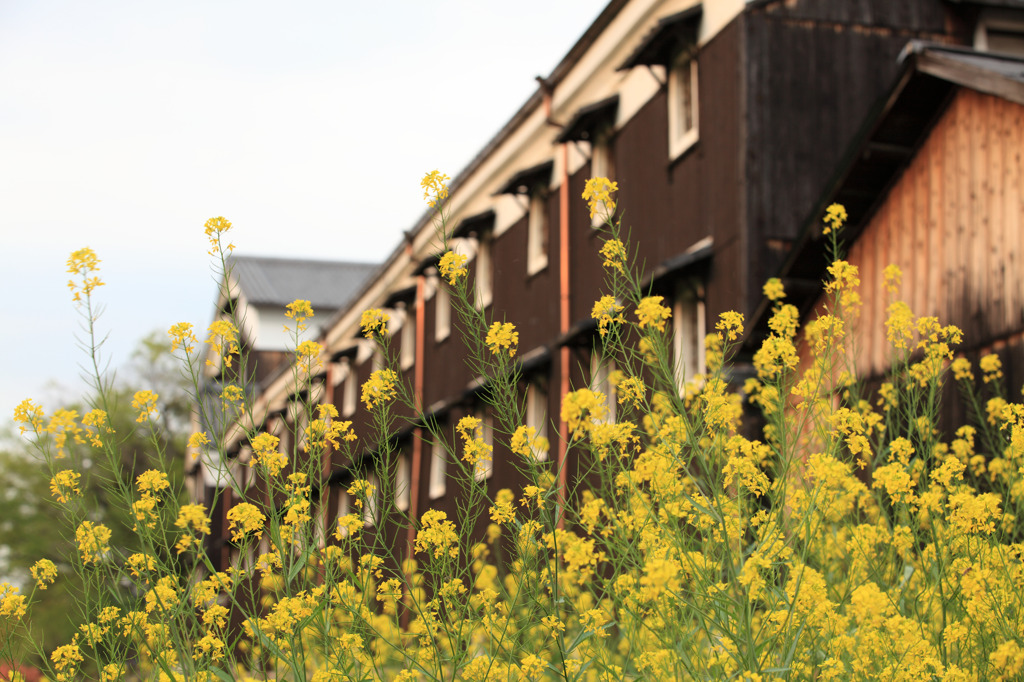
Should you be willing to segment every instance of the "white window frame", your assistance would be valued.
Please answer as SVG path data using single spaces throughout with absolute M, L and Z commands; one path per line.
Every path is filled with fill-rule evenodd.
M 535 437 L 546 439 L 549 443 L 549 448 L 534 451 L 538 461 L 546 461 L 549 455 L 550 443 L 548 435 L 548 417 L 547 413 L 548 399 L 547 393 L 543 390 L 538 382 L 534 381 L 527 384 L 526 407 L 526 425 L 535 429 Z
M 528 225 L 527 274 L 532 276 L 548 267 L 549 227 L 547 217 L 546 203 L 547 191 L 537 188 L 529 196 Z
M 492 233 L 488 230 L 479 235 L 475 258 L 475 273 L 474 294 L 476 307 L 482 310 L 492 303 L 493 297 L 493 285 L 494 281 L 492 255 L 491 251 L 492 245 Z
M 448 338 L 451 332 L 451 297 L 446 283 L 439 282 L 435 294 L 435 332 L 434 337 L 436 342 L 441 342 Z
M 415 315 L 410 313 L 408 307 L 403 307 L 399 313 L 402 320 L 400 331 L 401 335 L 400 340 L 400 365 L 402 370 L 407 370 L 413 367 L 415 362 L 416 352 L 415 323 Z
M 365 501 L 363 509 L 363 516 L 364 526 L 368 527 L 372 527 L 376 525 L 379 519 L 381 490 L 380 489 L 380 481 L 376 474 L 371 473 L 366 476 L 367 482 L 374 487 L 374 493 Z
M 397 509 L 404 512 L 408 510 L 410 506 L 412 481 L 411 478 L 411 469 L 409 456 L 405 454 L 400 454 L 397 461 L 395 479 L 395 504 Z
M 479 482 L 489 479 L 493 476 L 494 466 L 494 453 L 493 420 L 489 412 L 486 408 L 482 408 L 477 411 L 475 416 L 481 420 L 481 437 L 484 443 L 491 447 L 491 458 L 484 462 L 478 462 L 474 471 L 474 479 Z
M 677 387 L 682 395 L 686 384 L 693 381 L 695 377 L 706 373 L 706 353 L 704 345 L 705 330 L 705 306 L 698 294 L 690 285 L 678 284 L 674 298 L 672 322 L 673 326 L 673 366 Z
M 447 453 L 443 443 L 439 441 L 435 441 L 431 446 L 431 460 L 429 478 L 430 476 L 428 493 L 431 500 L 435 500 L 442 497 L 446 494 L 447 484 Z
M 595 348 L 591 355 L 591 391 L 601 391 L 606 397 L 607 418 L 597 423 L 612 423 L 616 422 L 617 409 L 616 390 L 610 379 L 616 367 L 613 359 L 604 358 L 599 349 Z
M 314 528 L 314 541 L 317 547 L 322 550 L 326 547 L 327 532 L 326 528 L 328 520 L 330 507 L 326 502 L 315 506 L 316 512 L 313 518 Z
M 349 359 L 345 358 L 343 362 L 345 374 L 344 383 L 342 389 L 342 408 L 341 413 L 344 418 L 352 417 L 357 409 L 357 397 L 358 393 L 357 378 L 355 368 Z
M 351 511 L 351 501 L 346 489 L 340 486 L 337 492 L 338 496 L 338 500 L 337 505 L 338 509 L 337 518 L 334 524 L 337 524 L 337 519 L 340 519 L 348 515 Z M 349 533 L 347 526 L 340 529 L 341 538 L 347 537 Z
M 603 177 L 613 180 L 613 171 L 611 163 L 610 137 L 606 132 L 595 136 L 591 146 L 591 167 L 590 178 Z M 591 219 L 591 227 L 596 228 L 604 226 L 608 211 L 604 201 L 599 201 L 595 209 L 594 215 Z
M 696 143 L 699 137 L 698 63 L 696 53 L 684 50 L 672 63 L 668 77 L 668 105 L 669 151 L 670 159 L 676 159 Z M 690 125 L 686 126 L 687 113 L 689 113 Z
M 1024 56 L 1024 22 L 1016 13 L 1005 13 L 991 10 L 983 13 L 976 24 L 974 40 L 974 46 L 976 50 L 987 52 L 994 52 L 998 54 L 1008 54 L 1018 56 Z M 1019 36 L 1020 45 L 1008 51 L 994 50 L 991 45 L 991 33 Z

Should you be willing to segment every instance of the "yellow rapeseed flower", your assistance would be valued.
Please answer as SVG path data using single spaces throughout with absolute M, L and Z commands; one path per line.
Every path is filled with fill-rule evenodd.
M 896 294 L 902 283 L 902 272 L 900 268 L 894 264 L 890 264 L 885 267 L 883 274 L 885 288 L 889 294 Z
M 211 443 L 205 432 L 194 432 L 188 439 L 187 447 L 191 452 L 191 457 L 193 460 L 197 458 L 202 450 Z
M 58 572 L 56 565 L 50 560 L 45 558 L 39 560 L 31 567 L 30 572 L 37 585 L 37 589 L 44 590 L 57 579 Z
M 602 337 L 606 334 L 612 324 L 621 323 L 625 323 L 625 318 L 620 314 L 624 307 L 618 304 L 614 296 L 607 295 L 602 297 L 594 303 L 591 313 L 592 319 L 598 320 L 599 332 Z
M 19 424 L 19 433 L 24 434 L 28 429 L 37 434 L 44 429 L 43 422 L 44 412 L 41 406 L 34 404 L 31 399 L 25 399 L 14 409 L 14 421 Z
M 227 514 L 229 522 L 229 529 L 233 531 L 232 536 L 232 542 L 239 542 L 247 536 L 261 531 L 266 520 L 264 514 L 254 505 L 250 503 L 240 503 L 230 509 Z
M 61 682 L 74 679 L 76 675 L 78 666 L 84 659 L 77 644 L 68 644 L 59 647 L 52 652 L 51 659 L 57 672 L 56 681 Z
M 300 325 L 307 319 L 314 317 L 314 313 L 310 300 L 297 299 L 286 306 L 286 317 L 293 319 Z
M 230 368 L 232 364 L 232 356 L 239 353 L 238 337 L 239 333 L 237 327 L 228 319 L 219 319 L 212 322 L 208 329 L 208 336 L 206 343 L 210 345 L 213 353 L 221 357 L 226 368 Z M 206 364 L 210 366 L 214 365 L 213 360 L 207 359 Z
M 467 255 L 458 254 L 449 250 L 441 258 L 438 264 L 438 269 L 441 275 L 450 285 L 454 286 L 459 278 L 467 276 L 466 263 L 468 259 Z
M 660 333 L 664 331 L 666 322 L 671 316 L 671 310 L 661 304 L 663 297 L 661 296 L 644 297 L 635 312 L 638 319 L 638 325 L 641 330 L 650 327 L 657 329 Z
M 396 371 L 389 369 L 382 369 L 372 373 L 370 377 L 362 386 L 361 399 L 368 409 L 373 409 L 393 399 L 397 395 L 396 386 L 398 379 Z
M 360 325 L 363 335 L 368 339 L 372 339 L 375 335 L 384 336 L 387 332 L 387 323 L 390 319 L 390 316 L 379 309 L 367 309 L 362 313 Z
M 570 434 L 576 437 L 580 436 L 589 431 L 593 426 L 594 422 L 600 422 L 607 418 L 606 397 L 603 393 L 584 388 L 567 394 L 563 399 L 561 410 L 561 417 L 568 425 Z
M 600 255 L 604 258 L 603 267 L 616 270 L 624 274 L 628 258 L 628 254 L 625 246 L 623 242 L 617 239 L 610 239 L 605 242 L 600 251 Z
M 83 521 L 76 530 L 76 539 L 81 556 L 84 563 L 96 562 L 109 551 L 109 541 L 111 537 L 111 530 L 103 524 L 95 524 L 89 521 Z
M 67 272 L 74 275 L 80 275 L 81 283 L 69 279 L 67 285 L 73 294 L 73 301 L 80 302 L 82 295 L 89 297 L 94 289 L 105 284 L 94 273 L 98 271 L 98 265 L 100 261 L 93 250 L 87 247 L 75 251 L 71 254 L 67 262 L 68 268 Z
M 587 201 L 592 219 L 600 212 L 604 218 L 608 218 L 614 213 L 616 205 L 611 195 L 619 190 L 617 183 L 605 177 L 594 177 L 587 180 L 581 197 Z
M 507 350 L 509 357 L 514 357 L 517 349 L 518 341 L 518 334 L 513 323 L 506 323 L 494 322 L 489 329 L 484 342 L 495 356 L 503 349 Z
M 172 353 L 179 348 L 183 349 L 187 355 L 192 353 L 198 340 L 194 334 L 192 325 L 186 322 L 182 322 L 174 325 L 168 330 L 168 334 L 171 338 L 172 344 L 171 351 Z
M 730 341 L 735 340 L 743 333 L 744 329 L 743 324 L 744 320 L 744 316 L 740 313 L 733 311 L 726 311 L 721 314 L 719 322 L 716 325 L 716 329 L 725 333 L 726 338 Z
M 782 300 L 786 296 L 781 279 L 774 277 L 768 280 L 763 287 L 763 293 L 765 297 L 774 302 Z
M 1001 361 L 998 355 L 994 354 L 988 354 L 980 358 L 979 363 L 979 367 L 983 373 L 983 382 L 986 384 L 997 381 L 1003 376 Z
M 140 412 L 135 421 L 140 423 L 149 419 L 149 417 L 157 412 L 156 403 L 159 395 L 149 390 L 143 390 L 135 392 L 132 402 L 132 407 Z
M 423 552 L 432 555 L 436 558 L 448 557 L 457 558 L 459 554 L 459 537 L 454 523 L 448 520 L 445 512 L 432 509 L 425 512 L 421 518 L 421 527 L 415 538 L 415 553 Z
M 136 480 L 137 490 L 144 496 L 159 496 L 160 493 L 170 487 L 170 485 L 167 474 L 154 469 L 145 472 L 139 475 Z
M 209 240 L 211 247 L 209 254 L 214 256 L 218 255 L 221 236 L 232 228 L 232 223 L 222 216 L 208 219 L 204 225 L 204 230 L 205 234 Z M 234 249 L 234 245 L 229 244 L 226 249 L 230 251 Z
M 83 430 L 76 421 L 78 416 L 77 411 L 60 408 L 55 410 L 45 430 L 53 437 L 57 460 L 65 457 L 67 441 L 70 436 L 75 443 L 83 443 Z
M 211 531 L 211 519 L 206 513 L 206 507 L 201 504 L 187 504 L 180 507 L 178 517 L 174 525 L 186 532 L 176 544 L 175 548 L 178 554 L 182 553 L 195 543 L 192 533 L 198 534 L 202 536 L 209 535 Z
M 826 210 L 826 214 L 824 218 L 824 223 L 823 234 L 827 235 L 834 231 L 838 232 L 845 223 L 848 217 L 844 206 L 837 203 L 832 203 Z
M 436 208 L 449 196 L 449 189 L 447 183 L 451 178 L 435 169 L 427 173 L 421 181 L 421 186 L 424 191 L 424 198 L 428 203 L 431 208 Z
M 279 451 L 280 439 L 276 436 L 265 432 L 259 434 L 250 440 L 250 444 L 253 454 L 249 462 L 249 466 L 259 465 L 265 468 L 269 476 L 277 476 L 287 463 L 288 459 L 285 453 Z
M 315 341 L 309 340 L 300 342 L 295 350 L 296 359 L 299 367 L 302 371 L 311 374 L 321 367 L 321 357 L 324 349 L 323 345 Z
M 0 619 L 9 620 L 19 620 L 27 613 L 26 596 L 19 594 L 19 589 L 11 584 L 5 582 L 0 584 Z
M 59 503 L 66 503 L 72 498 L 80 495 L 79 482 L 82 475 L 71 470 L 63 470 L 56 473 L 51 479 L 50 484 L 50 488 L 52 495 L 56 498 Z

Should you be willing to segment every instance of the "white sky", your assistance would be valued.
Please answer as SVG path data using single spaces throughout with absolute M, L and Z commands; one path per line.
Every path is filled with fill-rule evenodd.
M 107 307 L 98 327 L 109 336 L 104 355 L 116 368 L 145 334 L 185 320 L 204 330 L 211 318 L 215 292 L 202 226 L 207 218 L 223 214 L 236 225 L 231 236 L 241 254 L 375 260 L 384 259 L 424 210 L 419 179 L 434 167 L 454 177 L 536 89 L 535 75 L 548 75 L 602 9 L 606 0 L 439 0 L 420 2 L 181 0 L 169 4 L 118 0 L 1 0 L 0 5 L 0 252 L 4 255 L 6 315 L 0 339 L 0 423 L 8 422 L 16 404 L 28 396 L 50 408 L 80 393 L 79 366 L 86 358 L 75 344 L 80 324 L 66 287 L 66 260 L 71 251 L 88 245 L 102 258 L 99 300 Z

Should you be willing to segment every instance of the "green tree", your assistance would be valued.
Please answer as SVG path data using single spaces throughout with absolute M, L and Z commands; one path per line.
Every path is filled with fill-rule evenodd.
M 155 467 L 180 477 L 182 468 L 171 463 L 182 461 L 189 426 L 190 410 L 186 378 L 182 377 L 180 364 L 170 357 L 170 344 L 165 333 L 156 331 L 141 339 L 106 397 L 105 406 L 93 405 L 94 399 L 64 404 L 61 409 L 75 411 L 79 417 L 94 407 L 105 407 L 109 425 L 119 437 L 120 468 L 113 473 L 88 443 L 80 443 L 68 438 L 67 461 L 81 463 L 83 495 L 94 521 L 109 526 L 113 533 L 110 544 L 115 553 L 124 556 L 134 551 L 137 538 L 129 511 L 115 501 L 114 485 L 133 486 L 138 474 Z M 8 427 L 0 436 L 0 468 L 5 484 L 0 499 L 0 581 L 10 581 L 30 591 L 34 583 L 29 570 L 39 559 L 50 559 L 58 568 L 59 578 L 44 591 L 37 592 L 37 603 L 33 610 L 33 644 L 48 652 L 69 641 L 77 628 L 75 603 L 83 598 L 82 582 L 66 562 L 76 553 L 74 529 L 54 520 L 62 518 L 50 489 L 51 465 L 39 458 L 31 444 Z M 156 429 L 145 430 L 135 429 L 137 412 L 132 406 L 133 397 L 138 390 L 150 390 L 159 395 Z M 31 661 L 34 652 L 25 649 L 23 661 Z

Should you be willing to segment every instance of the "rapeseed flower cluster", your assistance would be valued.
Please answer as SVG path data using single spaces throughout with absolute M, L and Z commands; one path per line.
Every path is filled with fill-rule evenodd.
M 360 326 L 364 337 L 371 340 L 376 335 L 383 337 L 387 332 L 387 323 L 390 319 L 390 316 L 379 309 L 368 309 L 362 313 Z
M 227 461 L 213 504 L 182 504 L 172 475 L 142 466 L 127 476 L 120 505 L 135 522 L 139 548 L 115 547 L 105 518 L 82 516 L 82 475 L 63 463 L 104 456 L 116 472 L 121 459 L 104 414 L 46 413 L 29 400 L 20 405 L 15 417 L 51 467 L 50 490 L 75 537 L 74 562 L 41 559 L 30 569 L 36 592 L 0 585 L 0 660 L 8 656 L 11 632 L 25 632 L 37 594 L 72 569 L 104 588 L 87 594 L 71 641 L 50 652 L 48 678 L 73 680 L 89 669 L 100 679 L 205 680 L 223 679 L 398 680 L 680 680 L 1016 679 L 1024 669 L 1018 626 L 1024 508 L 1024 408 L 1003 391 L 1003 365 L 995 354 L 978 361 L 978 383 L 968 359 L 954 357 L 962 333 L 891 298 L 888 325 L 891 370 L 874 392 L 856 382 L 851 358 L 861 274 L 852 263 L 834 257 L 817 317 L 803 323 L 779 281 L 768 281 L 769 330 L 740 393 L 731 360 L 745 329 L 739 313 L 725 313 L 705 340 L 705 363 L 683 381 L 671 351 L 671 311 L 662 298 L 638 290 L 616 223 L 609 219 L 604 247 L 609 293 L 593 311 L 614 397 L 586 387 L 561 396 L 561 436 L 549 462 L 536 402 L 527 401 L 514 368 L 487 355 L 517 353 L 518 335 L 512 323 L 487 323 L 465 287 L 452 293 L 481 355 L 472 366 L 484 374 L 474 388 L 489 404 L 487 416 L 465 416 L 452 427 L 411 402 L 387 351 L 386 315 L 368 310 L 361 326 L 386 363 L 362 387 L 372 424 L 365 459 L 351 447 L 356 433 L 333 405 L 317 401 L 294 406 L 288 435 L 252 421 L 235 319 L 210 336 L 224 381 L 220 403 L 252 447 L 249 470 L 229 462 L 217 421 L 211 418 L 188 440 L 210 466 Z M 429 446 L 431 479 L 400 507 L 405 463 L 394 443 L 413 436 Z M 945 376 L 955 378 L 974 423 L 956 425 L 948 439 L 936 427 Z M 205 541 L 217 525 L 227 525 L 229 567 L 219 573 L 208 558 L 221 550 Z M 446 177 L 437 174 L 423 183 L 435 208 L 447 198 Z M 448 477 L 452 507 L 432 508 L 439 470 Z M 465 259 L 451 254 L 442 276 L 452 284 L 465 274 Z M 196 339 L 185 326 L 172 328 L 172 343 L 190 353 Z M 313 314 L 306 302 L 295 301 L 286 313 L 300 325 Z M 846 220 L 845 209 L 831 206 L 825 223 L 832 235 Z M 762 414 L 760 423 L 744 422 L 744 397 Z M 591 200 L 608 201 L 609 185 L 594 182 Z M 219 218 L 207 226 L 212 240 L 227 229 Z M 899 278 L 888 268 L 883 276 L 895 296 Z M 157 397 L 134 406 L 147 419 Z M 636 308 L 635 326 L 622 318 L 625 305 Z M 489 481 L 484 475 L 497 456 L 502 467 Z M 323 485 L 327 473 L 344 484 Z M 520 475 L 498 481 L 512 467 Z
M 363 384 L 361 399 L 368 409 L 374 409 L 394 399 L 396 395 L 396 384 L 399 376 L 393 369 L 382 369 L 372 373 L 370 378 Z
M 73 252 L 67 261 L 68 273 L 79 276 L 81 281 L 69 280 L 67 284 L 73 295 L 73 301 L 81 304 L 83 295 L 87 301 L 96 288 L 104 285 L 103 281 L 95 274 L 98 270 L 100 260 L 92 249 L 86 247 Z
M 635 312 L 638 319 L 638 325 L 640 329 L 644 329 L 648 328 L 655 329 L 660 332 L 664 332 L 666 322 L 671 316 L 671 310 L 662 305 L 663 297 L 661 296 L 644 297 L 640 302 Z
M 449 190 L 447 183 L 451 178 L 445 174 L 441 173 L 437 170 L 433 170 L 425 175 L 421 182 L 421 186 L 425 192 L 423 197 L 431 208 L 439 208 L 443 202 L 448 198 Z
M 503 351 L 507 353 L 510 358 L 515 356 L 518 345 L 519 335 L 512 323 L 506 323 L 494 322 L 489 329 L 485 339 L 485 343 L 492 354 L 497 355 Z
M 441 277 L 447 281 L 451 286 L 455 286 L 460 277 L 467 277 L 466 263 L 469 258 L 465 255 L 449 251 L 441 257 L 438 267 Z
M 616 205 L 611 195 L 619 190 L 617 183 L 604 177 L 595 177 L 587 180 L 582 197 L 588 204 L 591 219 L 598 215 L 609 220 L 614 213 Z

